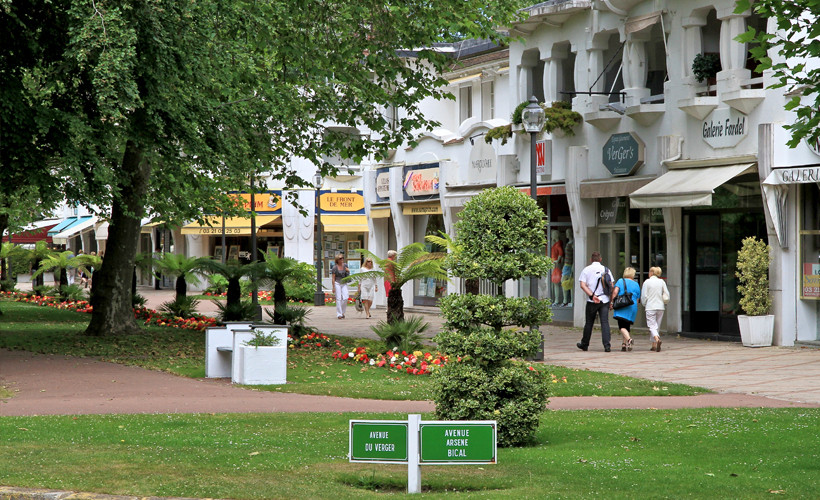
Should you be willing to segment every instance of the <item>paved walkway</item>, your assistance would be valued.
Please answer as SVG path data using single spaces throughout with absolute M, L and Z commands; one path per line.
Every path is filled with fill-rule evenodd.
M 593 336 L 593 344 L 587 353 L 574 347 L 581 334 L 580 329 L 549 326 L 545 329 L 545 363 L 606 372 L 667 382 L 675 382 L 706 387 L 718 393 L 691 397 L 624 397 L 552 398 L 549 407 L 554 409 L 631 408 L 668 408 L 718 406 L 799 406 L 820 407 L 820 388 L 815 382 L 820 379 L 820 350 L 808 348 L 744 348 L 739 343 L 715 342 L 664 336 L 662 353 L 648 352 L 649 344 L 647 335 L 635 335 L 635 351 L 603 353 L 598 331 Z M 425 412 L 434 409 L 431 402 L 386 402 L 264 392 L 235 388 L 224 380 L 197 380 L 94 360 L 0 350 L 0 383 L 15 391 L 14 397 L 0 404 L 0 415 L 235 412 L 370 411 Z M 375 309 L 372 319 L 366 319 L 351 307 L 344 320 L 336 320 L 334 307 L 313 307 L 308 322 L 327 334 L 376 338 L 369 328 L 385 315 L 384 309 Z M 141 290 L 151 308 L 170 299 L 172 291 Z M 427 311 L 407 313 L 422 315 L 431 325 L 430 338 L 441 329 L 442 318 Z M 202 310 L 213 312 L 214 306 L 203 300 Z

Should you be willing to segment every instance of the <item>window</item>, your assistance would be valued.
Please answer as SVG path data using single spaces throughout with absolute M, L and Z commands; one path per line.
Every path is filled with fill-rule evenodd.
M 800 254 L 800 273 L 801 277 L 800 290 L 800 299 L 820 300 L 820 216 L 817 210 L 817 201 L 820 197 L 820 187 L 816 184 L 801 184 L 800 189 L 800 197 L 801 211 L 799 236 Z
M 459 98 L 460 122 L 463 122 L 473 116 L 472 109 L 472 86 L 466 86 L 459 89 Z
M 481 119 L 486 121 L 492 119 L 494 116 L 494 81 L 487 81 L 482 83 L 481 88 L 482 114 Z

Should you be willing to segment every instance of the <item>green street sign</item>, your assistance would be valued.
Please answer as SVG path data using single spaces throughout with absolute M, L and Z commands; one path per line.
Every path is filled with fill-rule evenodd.
M 496 421 L 421 421 L 420 426 L 420 464 L 427 464 L 436 463 L 443 464 L 477 464 L 496 463 Z
M 613 176 L 623 176 L 630 175 L 639 167 L 644 164 L 645 144 L 636 133 L 632 132 L 612 134 L 603 147 L 603 163 Z
M 350 420 L 349 451 L 350 462 L 396 463 L 408 463 L 408 421 L 364 421 Z

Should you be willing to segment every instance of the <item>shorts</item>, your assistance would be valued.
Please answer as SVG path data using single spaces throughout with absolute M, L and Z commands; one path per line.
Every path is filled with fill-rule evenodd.
M 628 331 L 629 332 L 631 332 L 631 326 L 633 322 L 623 318 L 617 317 L 619 318 L 614 318 L 617 320 L 619 329 L 624 329 Z

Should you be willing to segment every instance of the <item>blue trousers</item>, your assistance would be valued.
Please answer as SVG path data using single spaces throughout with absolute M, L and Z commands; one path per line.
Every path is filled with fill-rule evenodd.
M 585 322 L 581 344 L 585 347 L 589 346 L 596 315 L 600 317 L 601 326 L 603 347 L 610 348 L 610 330 L 608 317 L 609 309 L 609 303 L 597 303 L 586 301 Z

